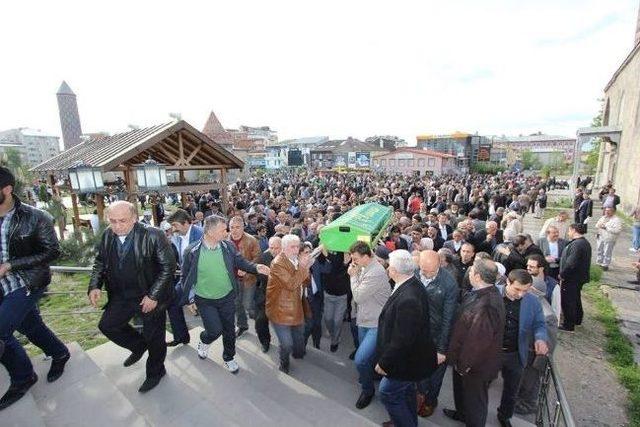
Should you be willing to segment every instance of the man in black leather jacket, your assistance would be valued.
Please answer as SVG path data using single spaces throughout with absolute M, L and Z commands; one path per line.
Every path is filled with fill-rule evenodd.
M 37 303 L 51 279 L 49 263 L 59 257 L 59 243 L 54 230 L 52 217 L 47 213 L 22 203 L 13 193 L 15 178 L 8 169 L 0 166 L 0 342 L 4 342 L 4 352 L 0 358 L 0 362 L 4 365 L 9 374 L 11 382 L 9 389 L 0 399 L 0 411 L 19 400 L 38 379 L 31 363 L 23 347 L 13 335 L 16 330 L 23 334 L 46 354 L 52 357 L 52 365 L 47 377 L 49 383 L 57 380 L 63 373 L 64 367 L 70 356 L 67 348 L 43 322 L 37 307 Z
M 101 290 L 104 285 L 108 293 L 108 301 L 98 326 L 104 335 L 118 345 L 128 349 L 133 353 L 123 362 L 125 367 L 135 364 L 148 349 L 149 355 L 146 364 L 146 379 L 138 391 L 144 393 L 154 388 L 165 374 L 164 361 L 166 354 L 165 331 L 166 309 L 173 297 L 173 284 L 176 262 L 171 245 L 161 230 L 150 227 L 146 228 L 137 221 L 137 212 L 134 205 L 125 201 L 118 201 L 110 205 L 107 214 L 110 226 L 103 234 L 97 253 L 89 286 L 89 301 L 96 308 L 101 295 Z M 142 335 L 128 323 L 135 314 L 141 314 L 143 321 Z

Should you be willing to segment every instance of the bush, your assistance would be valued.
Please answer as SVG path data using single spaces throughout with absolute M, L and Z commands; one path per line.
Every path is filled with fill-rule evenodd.
M 96 253 L 95 249 L 101 239 L 105 227 L 103 224 L 97 234 L 89 233 L 84 233 L 84 242 L 79 242 L 73 235 L 70 237 L 60 242 L 61 256 L 58 260 L 58 263 L 73 266 L 92 266 Z
M 472 170 L 477 173 L 484 174 L 496 174 L 499 172 L 503 172 L 507 169 L 505 166 L 494 164 L 486 162 L 478 162 L 473 166 Z

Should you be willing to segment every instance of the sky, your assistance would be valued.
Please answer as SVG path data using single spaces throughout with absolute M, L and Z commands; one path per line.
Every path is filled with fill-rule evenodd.
M 597 114 L 605 85 L 632 48 L 640 1 L 634 0 L 388 1 L 280 1 L 276 0 L 212 1 L 23 1 L 3 3 L 0 30 L 0 130 L 27 126 L 61 136 L 55 93 L 64 79 L 77 95 L 83 132 L 117 132 L 132 124 L 141 127 L 170 121 L 169 113 L 176 113 L 200 130 L 213 110 L 225 127 L 268 126 L 278 131 L 280 140 L 321 135 L 339 139 L 351 136 L 362 139 L 374 135 L 398 135 L 412 145 L 419 134 L 446 134 L 459 131 L 489 135 L 524 135 L 536 132 L 573 136 Z

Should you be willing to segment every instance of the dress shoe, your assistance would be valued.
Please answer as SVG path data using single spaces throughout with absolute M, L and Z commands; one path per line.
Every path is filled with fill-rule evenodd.
M 366 407 L 370 404 L 372 400 L 374 395 L 372 394 L 366 394 L 362 392 L 357 401 L 355 405 L 357 409 L 362 409 Z
M 351 354 L 350 352 L 349 358 L 350 360 L 354 360 L 355 359 L 355 355 L 357 350 L 354 350 Z
M 177 346 L 181 344 L 185 345 L 189 344 L 190 340 L 188 337 L 186 340 L 175 340 L 175 339 L 167 343 L 168 348 L 169 347 L 173 347 Z
M 461 422 L 465 422 L 465 420 L 464 416 L 457 411 L 456 410 L 448 409 L 443 409 L 443 411 L 444 415 L 453 420 Z
M 382 427 L 394 427 L 394 425 L 393 421 L 389 420 L 390 421 L 386 421 L 382 423 Z
M 609 267 L 607 266 L 603 266 L 601 267 L 603 271 L 608 271 L 609 269 Z
M 248 327 L 239 327 L 236 332 L 236 337 L 240 337 L 242 335 L 248 330 Z
M 47 377 L 47 382 L 53 382 L 57 380 L 63 374 L 64 370 L 66 364 L 70 358 L 70 353 L 67 353 L 66 355 L 58 359 L 52 358 L 51 366 L 48 372 Z
M 262 351 L 263 353 L 267 353 L 269 351 L 270 347 L 270 343 L 263 343 L 262 346 Z
M 280 371 L 286 374 L 289 374 L 289 363 L 281 362 L 279 368 Z
M 131 366 L 140 360 L 144 354 L 144 352 L 147 350 L 143 350 L 142 352 L 133 353 L 124 361 L 123 366 L 127 367 Z
M 627 283 L 636 285 L 640 284 L 640 281 L 636 280 L 629 280 L 631 281 L 627 281 Z
M 151 377 L 147 377 L 143 383 L 138 390 L 141 393 L 145 393 L 151 390 L 157 386 L 162 378 L 166 373 L 165 369 L 158 375 L 156 375 Z
M 499 415 L 497 417 L 499 423 L 501 427 L 512 427 L 512 425 L 509 418 L 505 418 Z
M 574 328 L 569 328 L 566 326 L 562 325 L 558 327 L 558 330 L 568 332 L 574 332 Z
M 30 379 L 23 383 L 14 385 L 10 385 L 8 390 L 0 399 L 0 411 L 8 407 L 22 398 L 28 391 L 38 380 L 37 374 L 33 373 Z
M 334 353 L 338 350 L 338 346 L 340 345 L 337 344 L 334 344 L 330 345 L 330 351 Z

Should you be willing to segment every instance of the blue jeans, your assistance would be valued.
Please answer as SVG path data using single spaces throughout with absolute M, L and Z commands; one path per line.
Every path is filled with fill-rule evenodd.
M 289 356 L 293 353 L 293 358 L 302 358 L 304 354 L 304 324 L 296 325 L 287 325 L 277 324 L 272 322 L 272 325 L 278 338 L 280 350 L 280 362 L 283 364 L 289 364 Z
M 38 347 L 47 355 L 55 359 L 60 358 L 69 353 L 67 348 L 44 323 L 40 315 L 37 303 L 43 294 L 43 290 L 27 294 L 27 288 L 21 288 L 5 296 L 0 299 L 0 340 L 5 341 L 5 349 L 0 361 L 8 371 L 12 384 L 20 384 L 29 380 L 34 372 L 31 362 L 22 346 L 13 334 L 16 330 L 27 337 L 29 341 Z
M 314 347 L 319 348 L 322 332 L 323 300 L 323 292 L 319 291 L 314 295 L 308 297 L 308 300 L 312 315 L 311 318 L 305 319 L 305 333 L 304 331 L 305 345 L 311 335 Z
M 210 344 L 222 335 L 223 343 L 223 360 L 228 361 L 233 360 L 235 353 L 235 344 L 236 336 L 235 331 L 236 293 L 232 291 L 224 297 L 217 299 L 208 299 L 202 298 L 196 295 L 195 299 L 195 303 L 198 309 L 205 330 L 200 333 L 200 340 L 205 344 Z
M 376 350 L 377 328 L 358 327 L 358 338 L 359 344 L 354 359 L 359 375 L 359 382 L 362 388 L 362 392 L 368 395 L 372 395 L 375 393 L 374 380 L 374 361 Z
M 635 224 L 632 228 L 633 237 L 632 244 L 632 245 L 634 249 L 640 249 L 640 226 L 636 225 Z
M 391 420 L 396 427 L 414 427 L 418 425 L 417 415 L 416 392 L 415 382 L 391 379 L 384 376 L 380 383 L 379 388 L 380 398 L 390 416 Z
M 435 407 L 438 403 L 438 398 L 446 371 L 447 367 L 447 363 L 443 363 L 438 365 L 434 372 L 427 378 L 417 383 L 418 391 L 426 396 L 425 404 Z
M 180 303 L 182 298 L 182 289 L 180 285 L 176 283 L 173 302 L 168 306 L 167 311 L 173 335 L 173 339 L 175 340 L 184 342 L 189 340 L 189 334 L 184 314 L 183 307 Z

